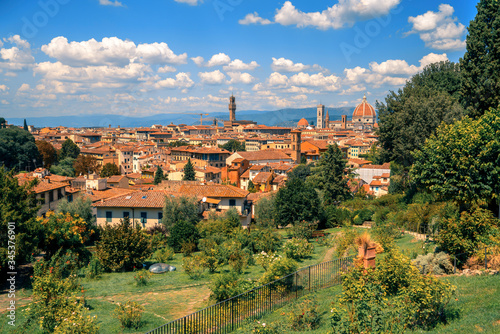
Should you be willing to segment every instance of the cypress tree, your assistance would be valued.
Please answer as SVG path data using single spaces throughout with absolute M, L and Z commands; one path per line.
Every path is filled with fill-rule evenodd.
M 461 71 L 463 76 L 462 95 L 462 103 L 471 117 L 477 117 L 482 115 L 490 108 L 497 108 L 500 103 L 500 8 L 498 0 L 481 0 L 477 6 L 478 12 L 474 20 L 470 22 L 466 44 L 466 52 L 460 61 Z
M 154 180 L 154 185 L 158 185 L 164 178 L 164 176 L 162 168 L 159 165 L 155 173 Z
M 24 120 L 24 125 L 23 126 L 24 130 L 28 131 L 28 128 L 27 123 L 25 118 Z
M 194 167 L 189 158 L 188 161 L 184 168 L 184 175 L 183 180 L 188 181 L 195 181 L 195 174 Z

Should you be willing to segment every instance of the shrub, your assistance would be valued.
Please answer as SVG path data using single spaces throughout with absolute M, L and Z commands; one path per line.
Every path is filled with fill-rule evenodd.
M 345 255 L 350 249 L 354 249 L 354 241 L 358 235 L 358 231 L 353 228 L 350 228 L 340 233 L 335 236 L 335 241 L 334 241 L 337 246 L 336 245 L 335 255 L 339 258 L 345 256 Z
M 257 230 L 253 229 L 250 234 L 249 248 L 255 253 L 264 252 L 269 253 L 276 252 L 281 246 L 282 242 L 282 238 L 278 233 L 271 229 L 261 229 Z
M 262 285 L 272 282 L 278 279 L 288 275 L 296 271 L 297 269 L 297 262 L 292 259 L 283 257 L 277 259 L 270 264 L 268 268 L 259 281 Z
M 429 253 L 426 255 L 418 255 L 416 259 L 411 262 L 419 269 L 421 274 L 431 274 L 436 275 L 449 274 L 453 272 L 453 266 L 450 260 L 450 256 L 443 252 L 438 253 Z
M 135 284 L 138 286 L 144 286 L 148 284 L 152 274 L 151 272 L 145 269 L 141 269 L 141 270 L 136 271 L 134 277 Z
M 306 239 L 306 240 L 311 238 L 313 233 L 317 228 L 318 224 L 316 223 L 311 223 L 303 221 L 301 222 L 296 224 L 291 227 L 288 232 L 289 236 L 289 237 L 302 239 Z
M 432 276 L 421 276 L 417 268 L 412 265 L 409 259 L 393 251 L 384 258 L 380 260 L 375 269 L 365 269 L 362 265 L 358 264 L 351 270 L 343 274 L 343 292 L 339 300 L 339 308 L 333 308 L 331 322 L 334 333 L 358 333 L 362 331 L 368 333 L 402 333 L 407 330 L 420 328 L 426 330 L 432 328 L 440 321 L 446 320 L 444 310 L 452 296 L 454 289 L 449 283 L 439 280 Z
M 374 212 L 366 208 L 363 209 L 353 212 L 352 217 L 353 223 L 357 225 L 362 225 L 365 221 L 369 221 L 371 220 Z
M 179 221 L 173 225 L 170 230 L 170 235 L 168 239 L 168 245 L 172 248 L 177 252 L 181 251 L 183 247 L 183 244 L 191 243 L 195 244 L 195 248 L 199 237 L 198 231 L 194 224 L 194 223 L 186 221 Z
M 205 261 L 206 261 L 202 255 L 198 254 L 194 255 L 196 256 L 187 257 L 183 257 L 183 268 L 186 273 L 191 279 L 195 279 L 195 280 L 200 278 L 204 271 L 206 266 Z
M 59 325 L 55 326 L 54 330 L 54 334 L 98 334 L 99 330 L 99 326 L 97 324 L 97 319 L 95 315 L 91 317 L 92 316 L 85 314 L 87 311 L 86 309 L 82 312 L 74 312 L 64 319 Z
M 165 248 L 160 248 L 155 251 L 153 255 L 153 257 L 156 262 L 165 263 L 173 259 L 174 257 L 174 251 L 172 248 L 168 247 L 163 247 Z
M 101 232 L 101 240 L 96 243 L 96 254 L 104 268 L 114 271 L 123 270 L 130 270 L 134 267 L 142 267 L 143 261 L 151 255 L 151 245 L 147 234 L 142 231 L 139 227 L 133 228 L 130 223 L 129 219 L 125 218 L 119 224 L 113 225 L 106 225 Z
M 321 318 L 320 313 L 318 309 L 318 305 L 315 299 L 308 297 L 297 303 L 293 306 L 289 316 L 289 323 L 292 330 L 299 331 L 308 331 L 316 329 L 318 326 Z
M 286 333 L 283 329 L 283 325 L 280 323 L 267 323 L 259 321 L 255 321 L 254 327 L 251 333 L 266 334 L 275 334 Z
M 182 252 L 184 256 L 191 256 L 191 255 L 196 249 L 196 244 L 193 242 L 189 241 L 187 242 L 182 242 L 181 247 L 181 252 Z
M 287 242 L 283 245 L 283 249 L 286 257 L 297 260 L 304 258 L 312 254 L 315 247 L 305 239 L 293 238 Z
M 101 275 L 103 273 L 103 269 L 101 264 L 99 260 L 96 256 L 93 256 L 90 261 L 86 269 L 86 277 L 90 279 L 98 279 Z
M 239 274 L 247 267 L 251 255 L 242 249 L 241 243 L 234 241 L 230 241 L 228 240 L 222 244 L 222 248 L 226 250 L 227 258 L 228 263 L 235 272 Z
M 262 266 L 266 271 L 273 262 L 278 260 L 282 258 L 282 257 L 283 256 L 272 253 L 267 253 L 263 251 L 261 253 L 257 254 L 254 255 L 254 258 L 257 263 L 258 264 Z
M 336 227 L 343 226 L 347 223 L 349 223 L 350 225 L 351 219 L 351 213 L 348 209 L 336 207 L 335 205 L 330 205 L 325 209 L 326 213 L 328 227 Z
M 122 327 L 127 328 L 133 328 L 138 329 L 141 324 L 142 313 L 144 312 L 144 307 L 136 302 L 127 301 L 126 303 L 119 303 L 113 312 L 113 316 L 119 320 Z
M 250 281 L 244 280 L 238 276 L 237 272 L 231 271 L 231 272 L 215 275 L 210 285 L 211 294 L 210 296 L 215 302 L 219 302 L 230 298 L 238 295 L 252 288 L 254 284 Z
M 60 268 L 51 266 L 49 262 L 42 260 L 35 263 L 32 279 L 32 283 L 33 293 L 32 298 L 33 302 L 29 305 L 28 314 L 27 327 L 36 321 L 41 330 L 52 333 L 57 326 L 72 313 L 84 315 L 85 311 L 83 298 L 77 295 L 79 291 L 83 292 L 77 281 L 77 276 L 73 274 L 67 277 L 62 276 L 63 271 Z
M 400 229 L 396 226 L 396 224 L 390 221 L 379 220 L 371 230 L 373 235 L 375 239 L 383 248 L 385 252 L 389 252 L 390 250 L 394 249 L 395 245 L 395 239 L 401 237 L 402 233 Z

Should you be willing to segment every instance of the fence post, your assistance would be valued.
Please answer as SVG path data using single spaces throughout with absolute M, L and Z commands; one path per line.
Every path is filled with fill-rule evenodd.
M 186 317 L 184 317 L 184 322 L 183 320 L 184 324 L 183 333 L 186 334 L 187 334 L 186 327 Z
M 231 330 L 234 330 L 234 299 L 236 298 L 232 298 L 231 301 Z
M 296 299 L 298 299 L 298 273 L 296 270 L 295 275 L 295 283 L 296 295 Z
M 311 290 L 311 266 L 307 267 L 309 268 L 309 281 L 308 279 L 309 285 L 309 293 Z
M 485 257 L 485 270 L 487 270 L 487 248 L 486 246 L 484 251 Z

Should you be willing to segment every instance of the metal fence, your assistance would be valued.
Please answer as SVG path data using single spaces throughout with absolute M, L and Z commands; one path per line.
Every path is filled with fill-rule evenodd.
M 313 291 L 341 284 L 341 274 L 353 265 L 353 257 L 346 257 L 300 269 L 294 273 L 270 283 L 259 287 L 196 312 L 147 332 L 153 334 L 177 334 L 228 333 L 238 328 L 246 319 L 255 319 Z

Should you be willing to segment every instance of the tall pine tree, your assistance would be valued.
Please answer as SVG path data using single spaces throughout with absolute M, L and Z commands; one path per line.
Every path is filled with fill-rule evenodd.
M 186 181 L 195 181 L 195 174 L 194 167 L 189 158 L 188 161 L 184 168 L 184 175 L 183 180 Z
M 490 108 L 497 108 L 500 102 L 500 3 L 496 0 L 481 0 L 477 6 L 478 12 L 474 20 L 470 22 L 466 44 L 466 52 L 460 61 L 461 71 L 463 77 L 462 94 L 462 103 L 471 117 L 477 117 L 482 115 Z
M 343 157 L 343 153 L 336 144 L 328 146 L 328 150 L 322 155 L 317 165 L 314 169 L 313 179 L 316 186 L 322 192 L 325 205 L 331 205 L 335 202 L 347 199 L 352 196 L 348 185 L 348 179 L 346 176 L 347 162 Z
M 154 185 L 158 185 L 164 178 L 164 174 L 162 168 L 159 166 L 158 165 L 156 172 L 155 171 L 154 182 L 153 180 Z
M 28 128 L 27 124 L 26 119 L 24 119 L 24 123 L 23 128 L 25 131 L 29 131 Z

